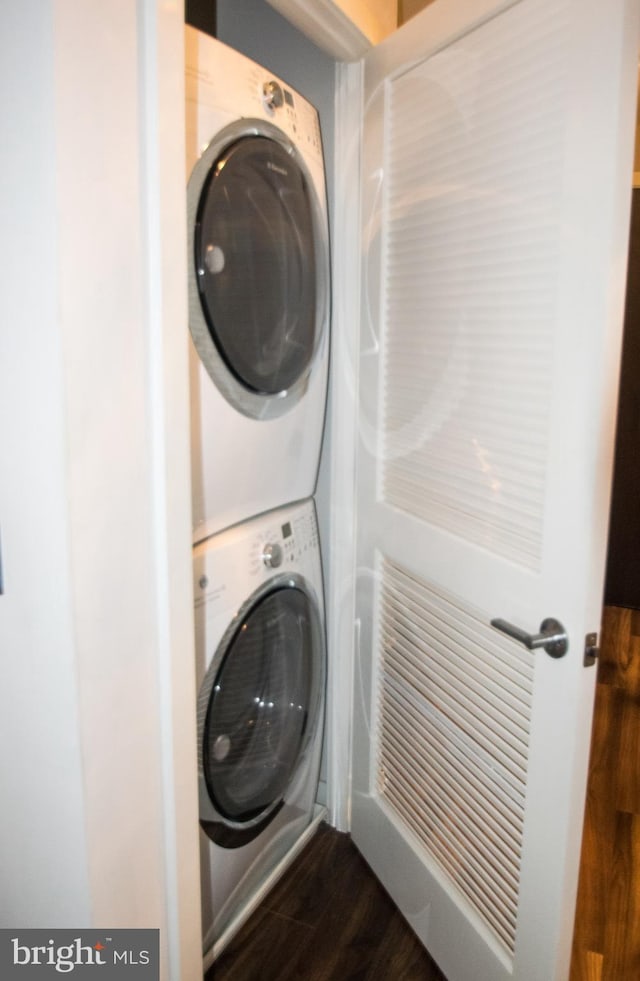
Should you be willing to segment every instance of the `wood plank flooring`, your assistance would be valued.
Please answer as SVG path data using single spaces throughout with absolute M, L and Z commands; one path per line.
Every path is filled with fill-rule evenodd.
M 349 836 L 322 825 L 307 847 L 207 973 L 205 981 L 446 981 L 354 846 Z
M 604 612 L 593 730 L 571 974 L 571 981 L 640 981 L 640 611 L 607 606 Z

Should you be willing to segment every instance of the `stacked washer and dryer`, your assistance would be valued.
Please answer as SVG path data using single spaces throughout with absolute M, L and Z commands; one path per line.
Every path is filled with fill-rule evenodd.
M 186 27 L 186 118 L 188 187 L 189 299 L 194 583 L 198 701 L 198 763 L 204 965 L 206 969 L 313 830 L 323 811 L 315 804 L 321 752 L 326 667 L 322 573 L 313 493 L 315 489 L 325 411 L 329 342 L 329 268 L 325 181 L 317 110 L 290 87 L 248 59 L 205 34 Z

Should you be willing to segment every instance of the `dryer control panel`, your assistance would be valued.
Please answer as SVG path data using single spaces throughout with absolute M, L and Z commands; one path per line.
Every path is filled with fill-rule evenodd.
M 187 111 L 187 124 L 189 128 L 191 115 L 203 116 L 198 129 L 206 129 L 204 121 L 208 109 L 220 117 L 228 115 L 228 120 L 243 118 L 266 118 L 280 127 L 294 144 L 314 162 L 321 166 L 322 156 L 321 134 L 318 114 L 314 106 L 285 82 L 270 73 L 266 69 L 214 38 L 187 26 L 185 30 L 186 44 L 185 60 L 187 105 L 193 105 L 193 112 Z M 218 117 L 216 129 L 222 128 L 223 120 Z
M 322 156 L 322 146 L 318 114 L 314 107 L 301 96 L 277 78 L 264 77 L 261 69 L 255 68 L 252 81 L 266 117 L 281 128 L 298 147 L 320 160 Z

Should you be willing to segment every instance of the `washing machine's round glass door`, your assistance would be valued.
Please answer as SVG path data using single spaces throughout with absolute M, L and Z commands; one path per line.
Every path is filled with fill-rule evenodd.
M 212 340 L 229 371 L 249 391 L 263 395 L 276 395 L 288 391 L 308 369 L 317 344 L 317 266 L 313 208 L 309 182 L 295 158 L 279 143 L 263 136 L 246 136 L 229 145 L 213 163 L 200 194 L 194 239 L 196 275 L 201 306 Z
M 243 617 L 225 646 L 222 657 L 214 658 L 203 686 L 209 694 L 201 740 L 203 774 L 208 794 L 227 833 L 222 843 L 232 846 L 237 843 L 228 834 L 229 829 L 240 831 L 249 827 L 259 833 L 280 805 L 317 721 L 322 671 L 322 637 L 319 616 L 314 600 L 300 587 L 285 586 L 274 589 L 258 600 Z

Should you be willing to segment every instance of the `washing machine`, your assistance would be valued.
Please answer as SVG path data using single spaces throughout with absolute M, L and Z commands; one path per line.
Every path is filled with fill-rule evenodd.
M 324 717 L 325 667 L 324 611 L 320 552 L 314 503 L 307 501 L 279 509 L 223 531 L 195 547 L 193 561 L 198 689 L 198 765 L 204 965 L 206 969 L 313 833 L 325 811 L 316 802 Z
M 325 411 L 329 341 L 330 279 L 325 180 L 319 119 L 316 109 L 287 84 L 231 48 L 189 26 L 186 30 L 186 105 L 189 315 L 191 366 L 193 543 L 247 518 L 289 502 L 310 497 L 315 489 Z

